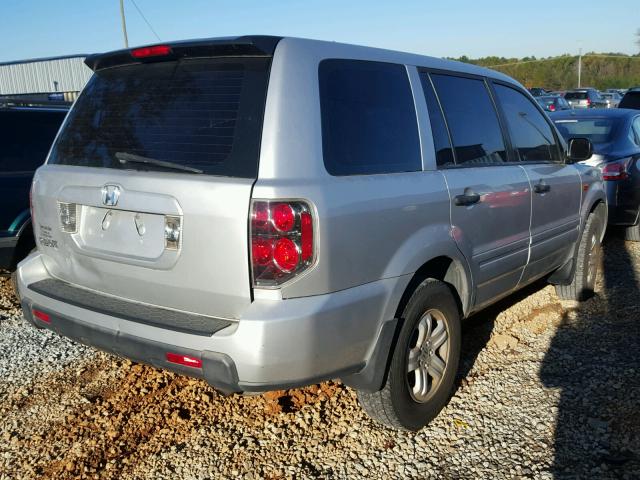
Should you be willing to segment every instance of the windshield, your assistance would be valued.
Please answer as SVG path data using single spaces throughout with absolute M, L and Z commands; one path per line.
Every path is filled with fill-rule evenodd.
M 267 85 L 269 58 L 231 58 L 225 57 L 152 63 L 99 70 L 92 78 L 75 105 L 49 159 L 49 163 L 54 164 L 123 169 L 173 171 L 198 171 L 213 175 L 252 178 L 257 176 L 260 137 Z M 148 158 L 154 161 L 121 161 L 117 154 Z
M 554 121 L 557 127 L 565 139 L 576 138 L 576 137 L 587 138 L 593 143 L 606 143 L 611 141 L 613 137 L 613 133 L 619 120 L 611 118 L 585 118 L 583 119 L 564 119 Z

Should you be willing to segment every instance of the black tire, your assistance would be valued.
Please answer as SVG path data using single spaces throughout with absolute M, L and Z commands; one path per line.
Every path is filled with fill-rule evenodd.
M 461 339 L 460 314 L 456 301 L 449 287 L 443 282 L 428 278 L 416 288 L 406 305 L 402 314 L 403 323 L 393 350 L 388 373 L 382 389 L 374 393 L 361 391 L 357 392 L 360 405 L 372 419 L 393 428 L 416 431 L 428 424 L 443 408 L 449 400 L 454 383 L 459 363 Z M 413 343 L 421 338 L 417 330 L 420 323 L 426 322 L 437 327 L 433 329 L 434 335 L 428 335 L 429 341 L 436 340 L 438 328 L 446 328 L 447 338 L 441 346 L 437 348 L 425 347 L 417 363 L 435 361 L 434 354 L 445 365 L 439 381 L 432 377 L 431 388 L 426 396 L 414 391 L 421 377 L 417 372 L 409 372 L 409 350 L 416 351 L 416 347 Z M 423 365 L 421 371 L 427 372 L 428 368 Z M 416 400 L 416 395 L 422 395 L 421 401 Z M 446 360 L 441 359 L 446 351 Z M 428 378 L 425 385 L 429 385 Z
M 15 271 L 14 270 L 11 274 L 10 280 L 12 288 L 13 293 L 16 299 L 19 301 L 18 287 L 17 284 L 17 272 Z
M 636 225 L 625 228 L 625 237 L 624 235 L 625 240 L 629 241 L 640 242 L 640 224 Z
M 579 243 L 575 269 L 573 278 L 571 283 L 566 285 L 556 285 L 556 291 L 557 295 L 560 299 L 582 301 L 586 300 L 593 295 L 598 268 L 601 260 L 601 234 L 604 227 L 602 211 L 603 206 L 599 205 L 588 217 Z

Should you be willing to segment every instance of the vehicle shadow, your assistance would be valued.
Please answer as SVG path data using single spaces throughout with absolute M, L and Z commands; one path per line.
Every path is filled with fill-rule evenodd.
M 496 318 L 504 311 L 549 285 L 545 279 L 541 279 L 513 293 L 501 300 L 463 321 L 462 326 L 462 340 L 460 364 L 458 370 L 455 387 L 456 392 L 467 380 L 467 378 L 475 363 L 480 352 L 485 349 L 493 333 Z
M 554 442 L 555 454 L 552 469 L 555 478 L 640 478 L 640 286 L 635 264 L 640 252 L 640 245 L 624 242 L 619 235 L 608 234 L 603 247 L 603 267 L 599 278 L 595 297 L 573 308 L 565 308 L 562 318 L 541 366 L 540 379 L 546 387 L 560 390 Z

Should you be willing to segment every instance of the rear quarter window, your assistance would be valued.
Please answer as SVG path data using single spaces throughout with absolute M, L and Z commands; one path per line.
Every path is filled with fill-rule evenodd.
M 329 173 L 336 176 L 347 175 L 392 173 L 422 170 L 418 129 L 414 102 L 406 69 L 403 65 L 365 61 L 331 59 L 322 61 L 319 66 L 319 80 L 324 164 Z

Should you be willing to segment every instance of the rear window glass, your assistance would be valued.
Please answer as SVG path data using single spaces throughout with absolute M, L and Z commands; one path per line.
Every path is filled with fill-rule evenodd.
M 335 59 L 321 61 L 319 69 L 319 76 L 323 142 L 323 156 L 326 169 L 332 175 L 374 174 L 416 171 L 422 169 L 417 121 L 413 99 L 406 70 L 403 65 L 376 62 Z
M 605 143 L 612 140 L 614 131 L 618 123 L 618 119 L 598 118 L 583 119 L 563 119 L 555 120 L 556 126 L 565 139 L 580 137 L 587 138 L 593 143 Z
M 588 98 L 588 96 L 587 92 L 567 92 L 564 98 L 568 100 L 584 100 Z
M 58 112 L 27 110 L 9 110 L 0 112 L 0 172 L 33 172 L 44 162 L 58 130 L 66 114 L 66 110 Z
M 552 97 L 537 97 L 536 100 L 538 103 L 539 104 L 544 107 L 549 105 L 554 104 L 556 99 Z
M 619 108 L 623 108 L 640 109 L 640 91 L 638 92 L 627 92 L 622 99 L 619 104 Z
M 187 60 L 118 67 L 98 71 L 89 82 L 76 104 L 50 158 L 50 163 L 68 165 L 122 169 L 176 171 L 181 167 L 212 175 L 251 178 L 257 177 L 260 137 L 268 77 L 269 59 L 261 58 L 224 58 Z

